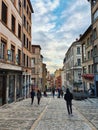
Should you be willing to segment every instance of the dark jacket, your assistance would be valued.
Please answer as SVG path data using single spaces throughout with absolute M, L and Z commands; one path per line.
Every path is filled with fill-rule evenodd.
M 31 97 L 32 99 L 35 95 L 35 93 L 33 89 L 31 92 Z
M 67 102 L 71 102 L 73 98 L 73 94 L 69 91 L 69 88 L 66 92 L 65 96 L 64 94 L 64 98 Z
M 38 90 L 37 93 L 37 98 L 41 98 L 42 96 L 41 91 Z

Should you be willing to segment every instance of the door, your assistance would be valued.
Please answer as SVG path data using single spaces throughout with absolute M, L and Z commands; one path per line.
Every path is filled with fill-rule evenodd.
M 0 75 L 0 106 L 5 104 L 6 102 L 6 76 L 4 75 Z
M 96 95 L 98 98 L 98 81 L 96 81 Z
M 2 104 L 2 94 L 3 82 L 3 78 L 4 77 L 0 76 L 0 107 Z

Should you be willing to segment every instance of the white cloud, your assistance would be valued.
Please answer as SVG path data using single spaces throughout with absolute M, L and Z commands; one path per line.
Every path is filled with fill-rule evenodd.
M 33 26 L 32 27 L 32 40 L 33 38 L 32 44 L 38 44 L 41 46 L 42 50 L 42 54 L 44 57 L 44 63 L 45 61 L 49 70 L 49 71 L 54 72 L 57 66 L 57 68 L 58 68 L 62 67 L 65 54 L 68 48 L 77 37 L 79 37 L 79 34 L 82 34 L 88 27 L 90 23 L 90 4 L 86 1 L 88 0 L 73 0 L 67 1 L 67 3 L 65 5 L 65 9 L 64 10 L 60 12 L 59 17 L 58 14 L 52 12 L 60 6 L 60 0 L 41 0 L 39 1 L 35 0 L 31 0 L 33 4 L 34 12 L 34 13 L 32 16 L 32 22 Z M 65 3 L 66 1 L 62 0 Z

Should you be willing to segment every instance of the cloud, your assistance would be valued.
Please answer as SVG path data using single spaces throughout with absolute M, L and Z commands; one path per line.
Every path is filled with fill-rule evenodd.
M 33 8 L 34 8 L 34 14 L 32 14 L 32 44 L 39 44 L 41 47 L 41 52 L 44 58 L 44 61 L 47 65 L 47 67 L 50 72 L 54 72 L 56 69 L 57 68 L 62 68 L 63 64 L 63 60 L 66 52 L 72 43 L 73 42 L 74 42 L 76 38 L 78 38 L 80 34 L 83 34 L 86 29 L 87 29 L 91 22 L 90 19 L 90 6 L 89 2 L 86 1 L 88 0 L 69 0 L 71 1 L 63 0 L 41 0 L 39 1 L 35 0 L 31 0 Z

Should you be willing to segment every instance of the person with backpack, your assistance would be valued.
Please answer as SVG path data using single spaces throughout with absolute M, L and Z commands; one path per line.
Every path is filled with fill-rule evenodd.
M 68 87 L 66 90 L 65 96 L 64 94 L 64 99 L 66 102 L 67 110 L 69 115 L 72 115 L 72 103 L 73 95 L 70 91 Z

